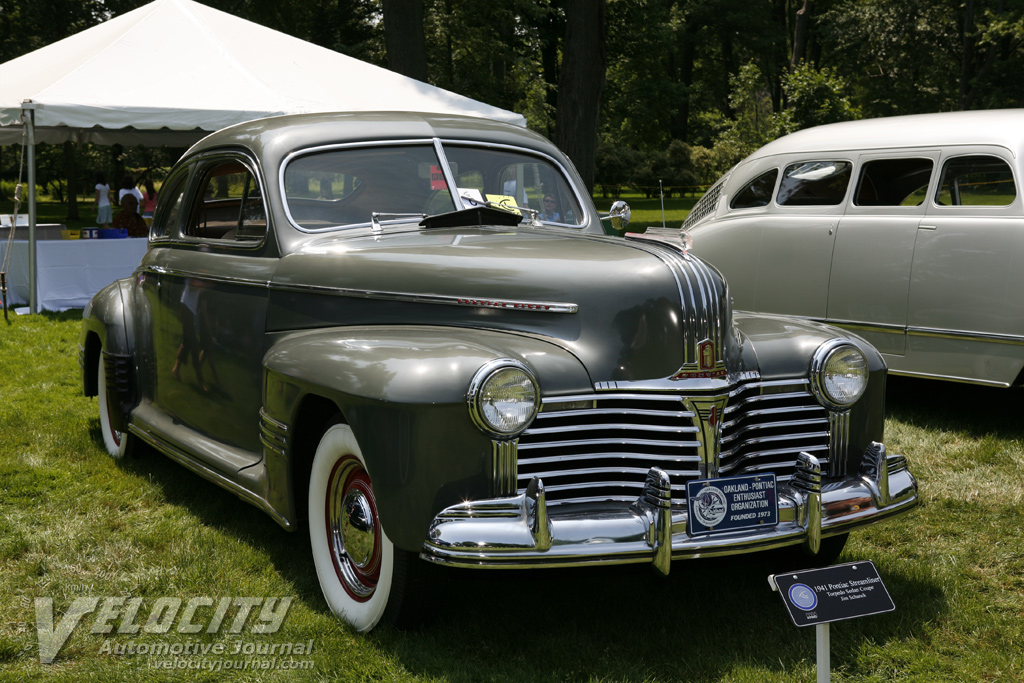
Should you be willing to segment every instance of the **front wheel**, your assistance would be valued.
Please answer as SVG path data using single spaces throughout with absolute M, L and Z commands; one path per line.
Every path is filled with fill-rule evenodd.
M 395 548 L 380 522 L 374 490 L 360 449 L 350 427 L 344 424 L 334 424 L 323 435 L 315 453 L 310 476 L 308 509 L 309 531 L 314 562 L 324 597 L 332 611 L 358 631 L 368 632 L 381 622 L 399 625 L 410 625 L 421 618 L 417 600 L 426 594 L 421 575 L 426 568 L 414 555 Z
M 97 367 L 97 374 L 99 414 L 100 424 L 105 448 L 109 455 L 117 460 L 132 454 L 134 447 L 134 438 L 130 433 L 118 431 L 112 426 L 110 417 L 113 411 L 119 410 L 114 401 L 115 397 L 108 392 L 107 381 L 106 362 L 101 352 Z

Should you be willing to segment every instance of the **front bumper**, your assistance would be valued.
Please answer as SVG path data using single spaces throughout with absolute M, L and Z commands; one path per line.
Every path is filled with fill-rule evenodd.
M 813 455 L 801 453 L 794 478 L 778 487 L 779 522 L 776 527 L 691 536 L 687 532 L 687 511 L 672 508 L 668 476 L 658 468 L 651 468 L 642 495 L 631 504 L 593 504 L 547 505 L 542 481 L 534 477 L 523 494 L 514 497 L 468 502 L 445 509 L 433 520 L 420 556 L 427 561 L 454 566 L 493 568 L 555 567 L 651 562 L 660 573 L 668 574 L 672 560 L 743 553 L 801 544 L 816 554 L 822 540 L 906 511 L 918 504 L 918 486 L 902 455 L 887 455 L 883 444 L 873 443 L 866 452 L 858 475 L 822 484 L 820 463 Z

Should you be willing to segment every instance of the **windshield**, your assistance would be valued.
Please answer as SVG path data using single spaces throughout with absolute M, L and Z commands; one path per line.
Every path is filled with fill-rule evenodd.
M 373 213 L 381 214 L 382 222 L 400 215 L 412 219 L 446 213 L 488 202 L 505 206 L 519 213 L 517 206 L 537 212 L 540 222 L 576 226 L 583 224 L 583 213 L 568 181 L 552 161 L 513 150 L 473 147 L 468 145 L 446 146 L 444 150 L 456 187 L 451 189 L 433 143 L 339 147 L 295 157 L 286 167 L 283 177 L 287 212 L 292 222 L 303 229 L 314 230 L 371 224 Z

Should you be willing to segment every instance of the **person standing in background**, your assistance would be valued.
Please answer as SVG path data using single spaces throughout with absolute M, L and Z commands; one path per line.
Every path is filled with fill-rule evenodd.
M 145 221 L 147 226 L 151 224 L 157 201 L 157 194 L 152 179 L 146 178 L 143 183 L 146 189 L 142 199 L 141 206 L 142 217 Z
M 140 190 L 135 185 L 134 178 L 130 175 L 126 175 L 122 182 L 121 188 L 119 191 L 118 202 L 120 204 L 125 195 L 132 194 L 136 199 L 136 208 L 137 212 L 143 201 L 143 196 Z
M 112 221 L 112 209 L 110 201 L 110 188 L 102 172 L 97 172 L 95 177 L 96 183 L 95 188 L 96 192 L 95 197 L 95 204 L 97 216 L 96 223 L 103 228 L 109 228 Z

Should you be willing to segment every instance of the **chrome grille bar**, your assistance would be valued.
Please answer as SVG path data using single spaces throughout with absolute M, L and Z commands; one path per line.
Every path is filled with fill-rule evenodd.
M 705 394 L 616 390 L 547 398 L 532 427 L 519 437 L 516 481 L 520 493 L 534 476 L 543 479 L 549 504 L 634 500 L 651 466 L 666 470 L 672 483 L 672 505 L 685 505 L 685 482 L 699 477 L 701 429 L 693 412 L 684 409 L 683 400 Z M 752 381 L 736 385 L 728 392 L 729 400 L 723 415 L 720 462 L 720 474 L 729 476 L 773 470 L 780 482 L 791 479 L 800 452 L 809 452 L 824 462 L 835 456 L 830 452 L 830 420 L 828 412 L 812 397 L 807 380 Z

